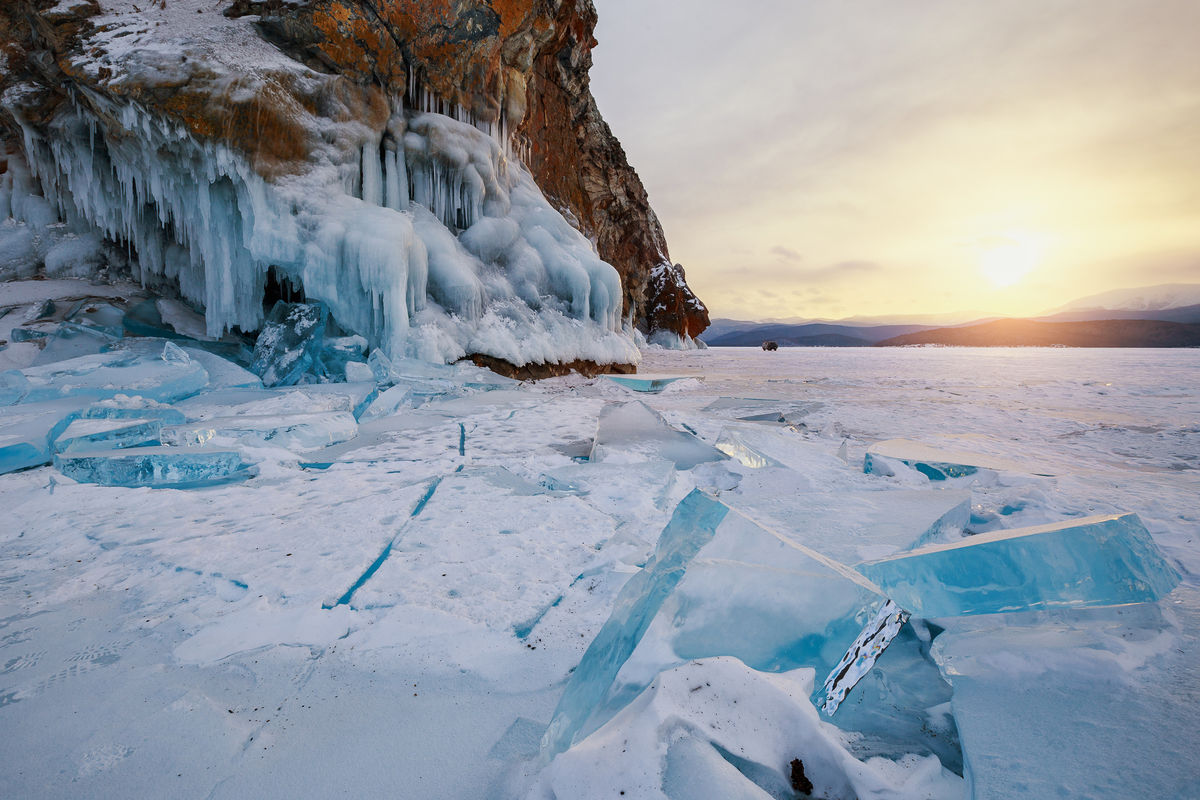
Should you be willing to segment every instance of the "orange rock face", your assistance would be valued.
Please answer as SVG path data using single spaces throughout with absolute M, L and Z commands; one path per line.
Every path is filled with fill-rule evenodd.
M 596 13 L 591 0 L 236 0 L 230 5 L 190 0 L 146 0 L 144 9 L 126 0 L 10 0 L 0 5 L 0 93 L 8 99 L 0 113 L 9 140 L 20 142 L 18 118 L 35 127 L 49 124 L 63 102 L 90 104 L 98 117 L 129 101 L 184 127 L 197 139 L 218 142 L 244 155 L 256 171 L 269 180 L 300 171 L 337 150 L 344 164 L 355 157 L 355 141 L 331 141 L 330 128 L 345 122 L 380 130 L 397 104 L 421 102 L 508 135 L 549 200 L 595 242 L 601 257 L 616 267 L 623 281 L 625 310 L 644 331 L 665 330 L 695 336 L 708 325 L 707 311 L 686 286 L 681 269 L 671 268 L 665 239 L 642 185 L 591 97 L 588 78 Z

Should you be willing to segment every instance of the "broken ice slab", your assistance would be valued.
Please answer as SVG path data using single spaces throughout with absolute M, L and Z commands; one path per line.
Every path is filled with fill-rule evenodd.
M 119 346 L 120 339 L 100 330 L 72 323 L 62 323 L 51 337 L 47 338 L 44 346 L 31 362 L 31 366 L 40 366 L 88 355 L 93 355 L 106 352 Z
M 1082 518 L 1049 525 L 979 534 L 954 543 L 933 545 L 858 565 L 857 569 L 897 603 L 915 615 L 930 618 L 1054 608 L 1075 608 L 1149 602 L 1161 599 L 1177 585 L 1180 577 L 1165 559 L 1135 513 Z
M 589 646 L 570 679 L 543 739 L 543 753 L 550 757 L 568 749 L 594 712 L 605 703 L 615 678 L 697 553 L 711 539 L 729 511 L 724 505 L 698 491 L 693 491 L 681 501 L 659 539 L 654 554 L 642 570 L 629 579 L 618 595 L 611 615 Z
M 115 419 L 119 420 L 150 419 L 158 420 L 162 425 L 179 424 L 186 420 L 182 412 L 170 406 L 139 396 L 131 397 L 119 394 L 111 398 L 100 401 L 90 406 L 81 415 L 88 419 Z
M 7 370 L 0 373 L 0 407 L 13 405 L 19 403 L 28 393 L 30 389 L 30 381 L 18 370 Z
M 348 411 L 359 417 L 376 396 L 377 388 L 374 382 L 308 384 L 292 387 L 271 389 L 229 388 L 206 391 L 174 405 L 190 420 L 196 420 L 239 415 L 271 415 L 320 412 L 325 411 Z
M 726 455 L 692 435 L 673 428 L 657 413 L 639 401 L 607 404 L 600 412 L 596 434 L 590 457 L 593 462 L 633 463 L 655 459 L 663 459 L 673 462 L 678 470 L 687 470 L 701 463 L 723 460 Z
M 1020 463 L 1006 459 L 980 454 L 936 448 L 912 440 L 895 439 L 877 443 L 868 448 L 864 461 L 864 472 L 871 474 L 892 475 L 893 471 L 887 464 L 888 460 L 898 461 L 936 481 L 973 475 L 980 469 L 1015 472 L 1044 476 L 1053 475 L 1037 465 Z
M 208 384 L 208 373 L 200 364 L 184 355 L 183 359 L 163 348 L 162 355 L 140 354 L 122 350 L 70 359 L 46 365 L 26 368 L 20 372 L 29 381 L 29 389 L 21 402 L 33 402 L 73 396 L 100 398 L 112 397 L 117 394 L 134 395 L 169 403 L 191 396 L 202 390 Z
M 244 465 L 237 451 L 202 448 L 144 447 L 123 450 L 84 451 L 55 455 L 53 464 L 63 475 L 79 482 L 124 487 L 194 488 L 247 478 L 252 471 Z
M 658 393 L 663 391 L 667 386 L 675 381 L 700 377 L 696 375 L 668 375 L 646 374 L 624 375 L 609 374 L 605 376 L 611 381 L 633 391 L 645 393 Z
M 126 314 L 124 309 L 109 302 L 98 300 L 94 298 L 86 298 L 76 303 L 74 307 L 68 312 L 66 319 L 78 325 L 98 331 L 114 338 L 122 338 L 124 331 L 123 321 Z
M 270 387 L 296 385 L 306 373 L 313 373 L 318 367 L 325 329 L 328 321 L 328 308 L 322 303 L 290 303 L 278 301 L 264 322 L 254 349 L 254 359 L 250 368 L 262 378 L 264 385 Z
M 23 404 L 0 409 L 0 474 L 51 463 L 52 458 L 52 444 L 67 426 L 78 417 L 81 409 L 85 404 L 75 399 L 60 400 Z
M 319 354 L 320 371 L 325 375 L 335 379 L 345 376 L 348 364 L 353 363 L 360 364 L 363 369 L 369 372 L 366 354 L 368 344 L 366 339 L 357 335 L 337 337 L 327 337 L 322 341 Z
M 264 385 L 258 376 L 229 359 L 195 346 L 183 346 L 182 349 L 193 359 L 205 368 L 209 375 L 209 389 L 227 388 L 244 388 L 261 389 Z
M 313 450 L 347 441 L 357 436 L 358 426 L 353 414 L 347 411 L 333 411 L 302 414 L 262 415 L 243 415 L 228 417 L 219 417 L 163 428 L 161 435 L 164 444 L 192 447 L 203 445 L 213 441 L 235 440 L 267 443 L 287 449 L 301 451 Z
M 162 423 L 156 419 L 133 420 L 129 419 L 97 418 L 82 419 L 73 420 L 56 439 L 53 446 L 55 453 L 71 452 L 85 450 L 116 449 L 160 444 L 159 436 Z
M 748 468 L 758 469 L 784 466 L 779 462 L 762 452 L 754 446 L 742 432 L 733 428 L 726 428 L 721 432 L 716 443 L 716 448 Z
M 790 540 L 811 548 L 844 564 L 852 565 L 863 561 L 877 559 L 927 544 L 958 539 L 971 517 L 971 493 L 960 490 L 931 491 L 915 489 L 808 491 L 797 491 L 794 473 L 781 470 L 754 473 L 741 481 L 737 505 Z

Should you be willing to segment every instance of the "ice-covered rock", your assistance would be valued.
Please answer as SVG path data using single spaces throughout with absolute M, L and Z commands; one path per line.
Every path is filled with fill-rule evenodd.
M 1135 514 L 1093 516 L 1048 525 L 983 533 L 952 543 L 931 545 L 858 565 L 857 569 L 907 611 L 929 618 L 1055 608 L 1077 608 L 1151 602 L 1164 598 L 1180 580 Z
M 64 475 L 76 481 L 114 487 L 131 487 L 190 488 L 214 484 L 246 477 L 249 473 L 237 451 L 206 448 L 150 447 L 137 447 L 123 450 L 96 450 L 65 453 L 54 456 L 54 465 Z
M 278 301 L 265 321 L 256 343 L 251 370 L 260 376 L 266 387 L 287 386 L 299 383 L 305 374 L 314 372 L 318 367 L 324 334 L 328 319 L 328 309 L 321 303 L 301 304 Z

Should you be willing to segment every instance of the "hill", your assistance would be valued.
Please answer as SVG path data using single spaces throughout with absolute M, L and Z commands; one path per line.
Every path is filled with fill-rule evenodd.
M 880 342 L 875 346 L 898 346 L 931 344 L 961 346 L 1044 346 L 1097 347 L 1200 347 L 1200 324 L 1188 324 L 1157 320 L 1119 319 L 1066 322 L 1045 322 L 1021 319 L 1004 319 L 971 326 L 934 329 L 898 336 Z

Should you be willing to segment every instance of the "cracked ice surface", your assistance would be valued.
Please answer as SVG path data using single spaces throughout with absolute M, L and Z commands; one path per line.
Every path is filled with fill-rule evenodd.
M 605 409 L 631 395 L 606 379 L 563 378 L 483 392 L 450 375 L 453 390 L 361 416 L 355 438 L 302 456 L 264 443 L 237 445 L 260 471 L 244 482 L 185 491 L 78 484 L 47 466 L 0 476 L 0 737 L 0 792 L 5 796 L 390 796 L 400 785 L 411 798 L 628 796 L 633 797 L 764 797 L 784 791 L 791 759 L 803 758 L 809 778 L 829 797 L 1194 796 L 1195 709 L 1200 702 L 1200 557 L 1194 497 L 1200 492 L 1200 355 L 1193 351 L 955 350 L 714 350 L 647 353 L 648 371 L 705 376 L 643 398 L 655 444 L 641 451 L 632 440 L 612 460 L 588 461 Z M 826 723 L 808 699 L 871 617 L 868 607 L 833 621 L 823 642 L 794 635 L 822 623 L 780 553 L 807 548 L 845 565 L 887 558 L 914 546 L 951 544 L 973 532 L 1012 529 L 1133 511 L 1183 579 L 1160 603 L 964 617 L 907 625 Z M 778 534 L 731 537 L 694 559 L 662 606 L 688 613 L 654 618 L 617 683 L 630 688 L 599 728 L 547 763 L 539 743 L 574 674 L 686 495 L 699 485 Z M 171 403 L 132 398 L 56 400 L 56 416 L 157 418 L 169 410 L 189 421 L 353 412 L 373 400 L 375 383 L 304 385 L 283 390 L 225 387 Z M 885 476 L 861 472 L 868 445 L 893 438 L 1047 467 L 1054 479 L 1000 469 L 936 484 L 914 469 Z M 753 469 L 727 457 L 683 469 L 661 456 L 663 438 L 713 448 L 728 429 L 776 463 Z M 958 748 L 913 747 L 921 729 L 957 732 Z M 773 668 L 772 635 L 803 643 Z

